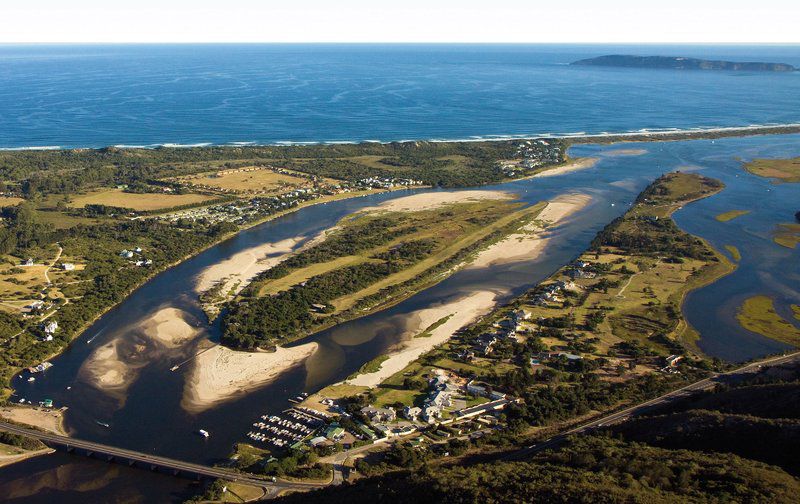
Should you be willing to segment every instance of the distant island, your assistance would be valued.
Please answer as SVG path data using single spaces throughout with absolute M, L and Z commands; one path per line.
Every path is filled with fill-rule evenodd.
M 571 65 L 590 66 L 603 66 L 618 67 L 664 69 L 685 70 L 717 70 L 740 71 L 776 72 L 792 72 L 798 70 L 794 66 L 782 63 L 750 62 L 739 62 L 699 59 L 695 58 L 656 56 L 614 55 L 607 55 L 598 57 L 584 59 L 571 63 Z

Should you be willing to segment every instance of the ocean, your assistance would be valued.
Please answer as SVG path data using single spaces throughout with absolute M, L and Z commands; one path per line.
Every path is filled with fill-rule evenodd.
M 53 148 L 178 145 L 475 139 L 543 135 L 740 126 L 800 122 L 800 73 L 701 72 L 568 66 L 571 61 L 604 54 L 654 54 L 751 61 L 786 62 L 800 67 L 800 46 L 769 46 L 437 45 L 245 45 L 0 45 L 0 148 Z

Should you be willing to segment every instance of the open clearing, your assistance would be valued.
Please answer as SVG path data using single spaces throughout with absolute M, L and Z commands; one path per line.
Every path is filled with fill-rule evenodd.
M 130 193 L 117 189 L 106 188 L 75 196 L 69 206 L 75 208 L 82 208 L 87 205 L 94 204 L 126 208 L 138 211 L 149 211 L 167 209 L 185 205 L 192 205 L 213 199 L 212 196 L 200 194 Z
M 4 196 L 0 196 L 0 208 L 12 206 L 16 205 L 24 201 L 22 198 Z
M 270 169 L 260 167 L 250 166 L 241 168 L 181 177 L 173 180 L 192 186 L 225 192 L 259 194 L 277 194 L 282 192 L 304 187 L 311 187 L 312 183 L 307 177 L 293 175 L 289 173 L 279 173 Z

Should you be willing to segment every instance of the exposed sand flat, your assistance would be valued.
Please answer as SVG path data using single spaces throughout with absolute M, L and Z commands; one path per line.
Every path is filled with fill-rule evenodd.
M 489 291 L 477 291 L 454 301 L 438 306 L 417 311 L 410 317 L 405 335 L 408 339 L 389 351 L 389 358 L 381 364 L 380 369 L 376 372 L 359 375 L 345 382 L 353 385 L 372 387 L 376 386 L 386 379 L 399 372 L 423 354 L 437 346 L 446 342 L 455 331 L 475 320 L 479 316 L 489 312 L 495 304 L 497 293 Z M 452 315 L 446 322 L 432 331 L 430 336 L 414 338 L 413 336 L 422 332 L 435 323 L 448 315 Z
M 531 178 L 537 178 L 558 176 L 574 172 L 593 167 L 598 162 L 598 158 L 590 157 L 586 158 L 580 158 L 574 161 L 564 165 L 549 169 L 547 169 L 532 176 Z
M 197 278 L 196 289 L 198 293 L 206 291 L 221 281 L 225 281 L 225 293 L 235 286 L 235 293 L 237 293 L 257 275 L 277 264 L 293 251 L 304 238 L 303 235 L 273 243 L 268 243 L 242 251 L 225 260 L 206 268 Z
M 370 211 L 383 210 L 388 211 L 411 212 L 434 209 L 445 205 L 466 202 L 471 202 L 490 199 L 495 200 L 509 199 L 514 198 L 512 194 L 504 191 L 488 190 L 477 190 L 473 191 L 429 192 L 416 194 L 386 201 L 375 207 L 364 208 L 364 211 Z
M 141 326 L 145 335 L 169 347 L 175 348 L 181 346 L 195 337 L 200 330 L 185 320 L 186 313 L 180 309 L 174 308 L 164 308 L 142 322 Z
M 289 348 L 278 347 L 275 352 L 245 352 L 235 351 L 219 345 L 202 352 L 193 361 L 193 367 L 187 376 L 181 406 L 190 413 L 199 413 L 226 401 L 237 398 L 273 380 L 282 373 L 311 356 L 319 348 L 316 342 Z
M 625 156 L 637 156 L 647 154 L 649 150 L 638 148 L 630 148 L 626 149 L 619 149 L 606 151 L 601 154 L 606 157 Z
M 61 435 L 67 435 L 63 423 L 63 411 L 60 409 L 53 409 L 37 408 L 22 406 L 5 406 L 0 409 L 0 417 L 19 423 L 39 428 L 49 432 Z
M 585 194 L 569 194 L 556 197 L 550 201 L 535 220 L 521 229 L 520 232 L 512 234 L 482 251 L 470 265 L 469 268 L 479 268 L 499 264 L 534 259 L 544 250 L 549 239 L 544 227 L 558 225 L 564 222 L 569 216 L 583 208 L 591 202 L 591 197 Z

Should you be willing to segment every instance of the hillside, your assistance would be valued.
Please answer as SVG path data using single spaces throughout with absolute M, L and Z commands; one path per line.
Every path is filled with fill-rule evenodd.
M 798 70 L 791 65 L 782 63 L 754 62 L 738 62 L 680 57 L 623 55 L 607 55 L 603 56 L 574 61 L 571 65 L 582 66 L 597 66 L 681 70 L 714 70 L 737 71 L 766 72 L 790 72 Z

